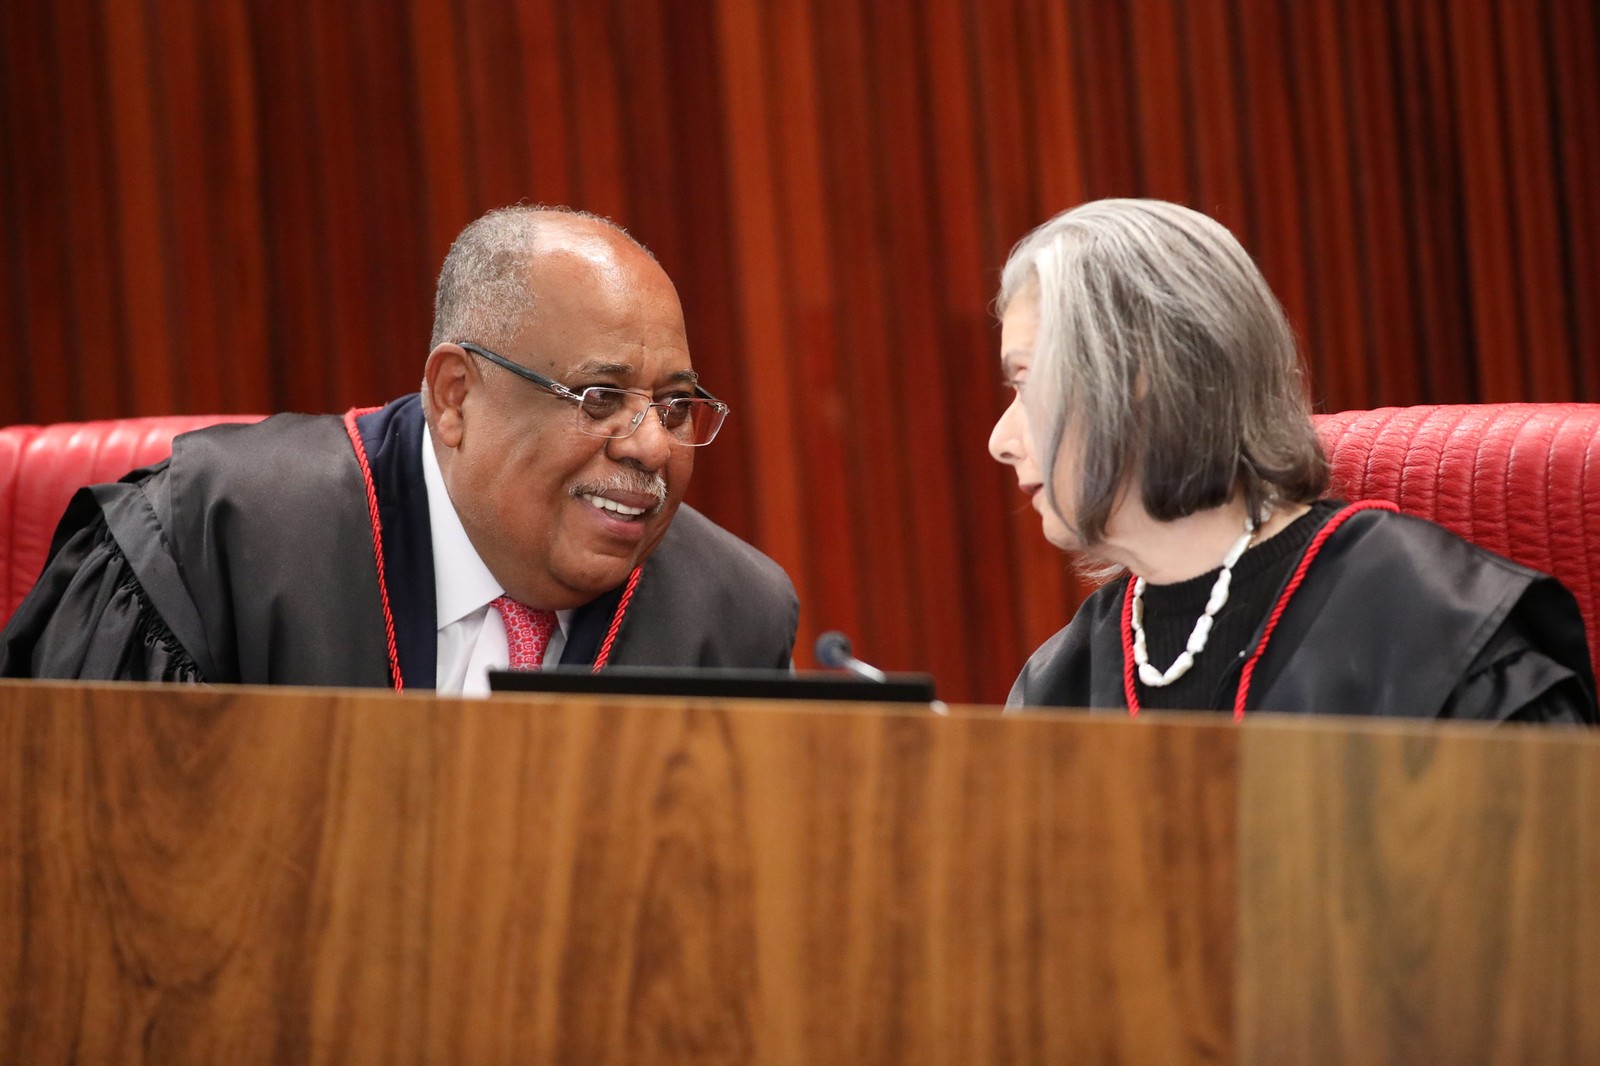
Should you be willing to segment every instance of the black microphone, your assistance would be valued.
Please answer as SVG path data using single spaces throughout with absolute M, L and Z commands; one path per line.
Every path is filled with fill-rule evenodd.
M 881 683 L 888 680 L 884 672 L 853 657 L 851 642 L 848 636 L 838 631 L 828 631 L 819 635 L 815 643 L 814 650 L 818 662 L 827 667 L 847 670 L 867 680 Z

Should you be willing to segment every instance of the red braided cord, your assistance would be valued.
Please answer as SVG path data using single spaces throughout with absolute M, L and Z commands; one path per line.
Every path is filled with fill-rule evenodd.
M 380 516 L 375 486 L 366 451 L 356 425 L 356 418 L 381 409 L 376 407 L 361 409 L 353 408 L 346 412 L 343 419 L 347 434 L 352 444 L 365 485 L 369 510 L 378 585 L 384 621 L 390 672 L 396 693 L 403 691 L 393 617 L 387 589 Z
M 628 580 L 592 668 L 592 672 L 598 673 L 606 664 L 619 632 L 623 619 L 641 576 L 642 567 L 636 566 L 630 574 Z
M 1125 696 L 1130 718 L 1136 718 L 1140 711 L 1135 682 L 1136 670 L 1133 647 L 1132 620 L 1133 588 L 1135 578 L 1130 572 L 1125 587 L 1122 614 L 1123 672 Z
M 1242 669 L 1234 705 L 1234 721 L 1242 721 L 1251 681 L 1256 664 L 1263 654 L 1275 628 L 1289 601 L 1302 582 L 1311 563 L 1329 536 L 1349 518 L 1360 511 L 1374 509 L 1398 511 L 1398 506 L 1387 501 L 1369 500 L 1350 504 L 1339 512 L 1319 530 L 1302 556 L 1292 577 L 1283 590 L 1269 615 L 1260 640 L 1255 650 Z M 1131 618 L 1132 614 L 1132 586 L 1135 579 L 1129 575 L 1122 614 L 1123 669 L 1125 694 L 1130 717 L 1137 717 L 1140 709 L 1136 692 Z
M 1293 575 L 1284 588 L 1268 618 L 1258 645 L 1243 667 L 1234 703 L 1234 721 L 1242 720 L 1254 669 L 1264 652 L 1279 620 L 1290 600 L 1302 582 L 1311 564 L 1326 541 L 1345 521 L 1364 510 L 1399 511 L 1398 506 L 1391 502 L 1380 500 L 1367 500 L 1352 503 L 1337 513 L 1319 530 L 1302 556 Z

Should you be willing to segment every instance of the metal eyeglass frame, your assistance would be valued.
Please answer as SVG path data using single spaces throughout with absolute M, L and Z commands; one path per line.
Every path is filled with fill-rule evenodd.
M 466 351 L 476 354 L 559 397 L 576 403 L 582 408 L 584 394 L 592 388 L 598 388 L 635 395 L 646 395 L 635 390 L 621 389 L 614 386 L 590 386 L 577 391 L 474 343 L 461 341 L 455 343 Z M 707 440 L 699 442 L 687 442 L 672 438 L 672 444 L 689 447 L 703 447 L 714 440 L 731 408 L 697 383 L 695 383 L 695 399 L 710 401 L 714 405 L 720 416 L 716 426 Z M 589 434 L 604 439 L 625 439 L 636 432 L 652 408 L 666 408 L 674 401 L 656 401 L 652 399 L 633 421 L 628 433 L 613 437 L 602 434 Z M 657 415 L 665 426 L 665 411 Z

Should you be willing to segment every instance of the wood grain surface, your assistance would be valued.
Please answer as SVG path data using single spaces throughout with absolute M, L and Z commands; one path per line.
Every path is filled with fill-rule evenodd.
M 0 1061 L 746 1063 L 1231 1062 L 1237 732 L 1214 724 L 1143 727 L 1114 719 L 1046 718 L 640 700 L 627 705 L 522 699 L 479 702 L 372 694 L 0 683 Z
M 1571 732 L 1256 718 L 1243 727 L 1182 716 L 1001 715 L 957 707 L 949 717 L 886 708 L 644 699 L 615 703 L 527 698 L 472 701 L 321 691 L 208 690 L 0 682 L 0 1062 L 1093 1063 L 1588 1063 L 1600 1060 L 1600 1017 L 1589 1007 L 1600 972 L 1600 739 Z
M 1600 1061 L 1600 1013 L 1594 1006 L 1600 970 L 1600 737 L 1527 728 L 1430 730 L 1379 725 L 1358 730 L 1296 723 L 1257 726 L 1244 730 L 1239 841 L 1239 1062 L 1243 1064 L 1588 1064 Z

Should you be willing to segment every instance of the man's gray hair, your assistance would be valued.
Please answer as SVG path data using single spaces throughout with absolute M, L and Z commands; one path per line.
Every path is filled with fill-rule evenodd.
M 1086 547 L 1100 542 L 1119 495 L 1137 475 L 1144 507 L 1153 518 L 1168 521 L 1223 504 L 1238 491 L 1256 516 L 1269 497 L 1294 502 L 1314 501 L 1327 489 L 1328 467 L 1312 424 L 1297 345 L 1283 310 L 1248 254 L 1225 226 L 1191 209 L 1157 200 L 1114 199 L 1087 203 L 1058 215 L 1020 240 L 1006 262 L 997 304 L 1001 315 L 1018 298 L 1037 298 L 1039 323 L 1023 399 L 1035 433 L 1046 498 L 1059 512 L 1074 515 L 1075 534 Z M 1071 511 L 1063 511 L 1055 497 L 1055 463 L 1070 432 L 1080 464 Z
M 520 204 L 493 210 L 469 224 L 455 239 L 442 266 L 436 292 L 434 321 L 430 349 L 442 343 L 468 340 L 493 348 L 509 343 L 532 310 L 536 296 L 529 281 L 529 262 L 546 225 L 562 218 L 582 218 L 610 228 L 654 258 L 648 249 L 609 219 L 569 207 Z

